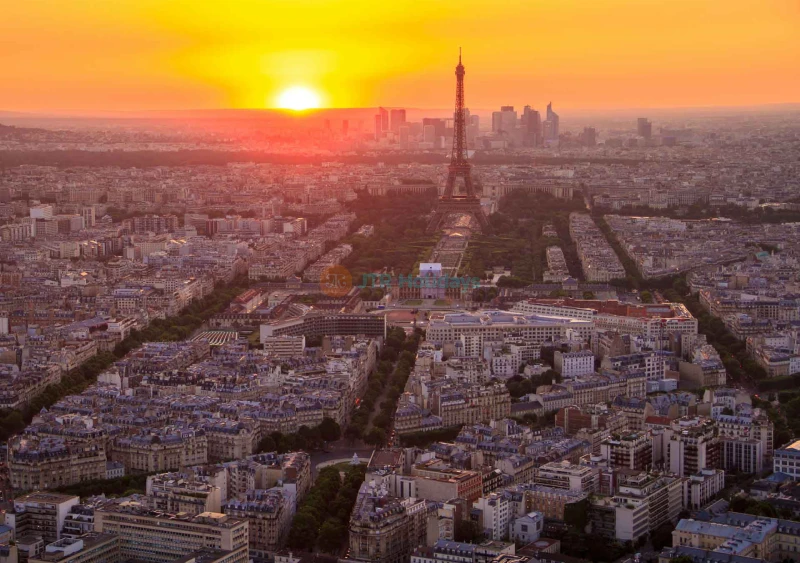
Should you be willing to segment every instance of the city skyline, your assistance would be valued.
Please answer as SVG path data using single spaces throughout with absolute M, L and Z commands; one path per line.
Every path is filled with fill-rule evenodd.
M 661 2 L 634 3 L 612 0 L 587 5 L 576 2 L 487 3 L 482 0 L 381 6 L 357 2 L 305 2 L 267 12 L 258 3 L 236 2 L 221 9 L 210 3 L 161 5 L 153 2 L 116 2 L 112 12 L 81 0 L 71 3 L 68 11 L 44 0 L 9 6 L 0 30 L 8 47 L 1 56 L 8 88 L 0 92 L 0 110 L 28 112 L 92 112 L 232 108 L 310 107 L 345 108 L 377 106 L 431 108 L 448 107 L 447 69 L 459 45 L 471 70 L 471 106 L 488 109 L 508 104 L 523 106 L 528 99 L 557 100 L 560 108 L 607 109 L 611 108 L 745 106 L 800 102 L 800 79 L 794 69 L 800 47 L 792 35 L 800 15 L 796 3 L 778 0 L 760 3 L 754 13 L 751 1 Z M 285 96 L 292 89 L 304 98 L 300 105 Z M 509 17 L 486 17 L 487 12 Z

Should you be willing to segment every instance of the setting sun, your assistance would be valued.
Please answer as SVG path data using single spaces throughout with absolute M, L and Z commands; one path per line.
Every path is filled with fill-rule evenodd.
M 320 95 L 308 88 L 299 86 L 294 86 L 285 90 L 278 96 L 277 105 L 280 108 L 299 111 L 300 110 L 314 109 L 320 107 Z

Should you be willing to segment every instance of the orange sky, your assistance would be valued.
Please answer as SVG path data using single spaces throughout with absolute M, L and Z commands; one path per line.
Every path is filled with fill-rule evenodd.
M 315 89 L 329 107 L 377 106 L 450 107 L 453 96 L 453 69 L 459 45 L 463 45 L 468 106 L 486 109 L 504 104 L 544 106 L 551 98 L 559 108 L 586 108 L 745 105 L 800 101 L 800 2 L 796 0 L 332 0 L 0 0 L 0 110 L 55 111 L 271 107 L 282 90 L 297 84 Z

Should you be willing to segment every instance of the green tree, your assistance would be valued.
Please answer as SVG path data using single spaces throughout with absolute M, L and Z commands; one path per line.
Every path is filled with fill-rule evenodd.
M 338 440 L 341 436 L 341 429 L 338 423 L 329 417 L 324 417 L 319 427 L 322 439 L 328 442 L 332 442 Z
M 269 435 L 263 437 L 260 441 L 258 445 L 258 450 L 260 453 L 269 452 L 273 452 L 277 450 L 277 445 L 273 437 Z
M 343 539 L 347 537 L 347 529 L 337 520 L 333 518 L 328 518 L 322 525 L 320 529 L 318 539 L 319 547 L 326 552 L 335 555 L 341 550 Z
M 377 427 L 373 427 L 369 432 L 363 439 L 367 443 L 371 445 L 377 446 L 381 446 L 385 444 L 386 440 L 386 432 L 382 429 Z
M 305 510 L 301 510 L 294 516 L 287 542 L 287 546 L 294 549 L 309 549 L 315 545 L 317 537 L 319 524 L 315 518 Z

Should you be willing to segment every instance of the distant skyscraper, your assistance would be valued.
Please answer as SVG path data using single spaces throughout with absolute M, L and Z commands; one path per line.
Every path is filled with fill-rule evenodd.
M 401 125 L 398 130 L 399 140 L 400 145 L 405 149 L 408 145 L 410 128 L 406 125 Z
M 540 113 L 529 106 L 525 106 L 522 117 L 523 137 L 523 145 L 531 147 L 536 146 L 540 146 L 542 142 L 542 123 Z
M 389 111 L 384 108 L 380 106 L 378 115 L 380 116 L 381 124 L 381 131 L 384 132 L 389 130 Z
M 446 120 L 438 118 L 423 118 L 423 128 L 428 125 L 434 126 L 435 132 L 435 138 L 446 137 Z
M 542 124 L 542 139 L 548 141 L 554 139 L 553 132 L 553 121 L 545 120 Z
M 406 109 L 392 109 L 390 113 L 390 127 L 393 132 L 399 132 L 400 127 L 406 123 Z
M 383 131 L 382 126 L 382 117 L 380 113 L 376 114 L 374 119 L 375 121 L 374 135 L 376 141 L 380 139 Z
M 343 136 L 347 136 L 349 129 L 349 124 L 348 120 L 343 120 L 342 123 L 342 134 Z
M 501 106 L 500 111 L 492 113 L 492 129 L 494 133 L 501 132 L 510 133 L 516 129 L 517 125 L 517 114 L 513 106 Z
M 652 135 L 652 123 L 646 118 L 638 118 L 637 123 L 637 134 L 641 137 L 646 139 L 650 139 Z
M 585 127 L 583 131 L 582 138 L 582 144 L 586 146 L 596 146 L 596 129 L 592 127 Z
M 430 124 L 425 124 L 427 125 L 423 125 L 423 141 L 426 143 L 431 143 L 431 144 L 435 143 L 436 135 L 436 129 L 434 125 Z
M 476 131 L 479 130 L 480 121 L 480 117 L 477 115 L 472 115 L 469 120 L 469 124 L 475 127 Z
M 550 123 L 549 130 L 549 135 L 544 138 L 547 140 L 558 140 L 560 131 L 560 125 L 559 123 L 560 119 L 557 113 L 552 110 L 552 101 L 547 106 L 546 117 L 546 121 Z

